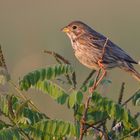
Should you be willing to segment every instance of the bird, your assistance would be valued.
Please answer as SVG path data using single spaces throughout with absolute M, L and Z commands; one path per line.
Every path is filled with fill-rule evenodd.
M 140 73 L 134 68 L 133 64 L 140 64 L 140 63 L 136 61 L 129 55 L 124 50 L 114 43 L 109 39 L 102 34 L 96 31 L 86 24 L 81 21 L 73 21 L 66 26 L 61 29 L 63 31 L 62 32 L 66 33 L 69 38 L 76 57 L 80 62 L 82 64 L 91 69 L 93 69 L 97 71 L 101 69 L 103 70 L 103 74 L 100 80 L 104 79 L 103 78 L 106 74 L 107 70 L 109 70 L 117 67 L 129 73 L 135 78 L 139 81 L 140 81 Z

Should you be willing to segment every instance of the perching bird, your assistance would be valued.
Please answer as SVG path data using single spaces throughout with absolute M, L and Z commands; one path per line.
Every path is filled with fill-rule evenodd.
M 140 81 L 140 75 L 135 69 L 133 66 L 133 64 L 138 64 L 138 62 L 137 62 L 132 58 L 123 50 L 103 35 L 97 32 L 84 23 L 80 21 L 74 21 L 68 25 L 61 30 L 66 33 L 70 39 L 71 41 L 72 46 L 74 50 L 75 55 L 80 62 L 87 67 L 91 69 L 99 70 L 101 68 L 105 71 L 112 68 L 118 67 L 128 72 L 134 77 L 138 80 Z

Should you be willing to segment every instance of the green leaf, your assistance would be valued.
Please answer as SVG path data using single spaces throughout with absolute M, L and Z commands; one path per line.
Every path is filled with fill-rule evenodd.
M 76 130 L 74 124 L 67 122 L 55 120 L 42 120 L 31 126 L 30 127 L 29 131 L 31 138 L 36 139 L 42 138 L 42 140 L 45 140 L 46 136 L 48 137 L 49 135 L 51 138 L 55 137 L 57 139 L 62 139 L 64 137 L 74 137 L 76 134 Z
M 16 139 L 17 140 L 22 140 L 22 136 L 21 136 L 18 128 L 14 127 L 11 127 L 7 128 L 0 130 L 0 140 L 12 140 Z
M 23 110 L 26 106 L 30 100 L 28 100 L 18 105 L 16 111 L 16 117 L 18 118 Z
M 132 103 L 134 104 L 132 105 L 140 106 L 140 89 L 133 98 Z
M 81 105 L 76 105 L 75 116 L 77 121 L 80 121 L 83 114 L 84 109 L 84 107 L 85 109 L 84 104 L 79 104 Z
M 83 99 L 83 93 L 79 91 L 77 93 L 76 102 L 77 104 L 81 104 Z
M 0 110 L 6 115 L 10 114 L 9 113 L 8 108 L 8 101 L 7 96 L 5 96 L 1 95 L 0 98 Z
M 118 104 L 117 104 L 105 97 L 103 97 L 99 94 L 95 92 L 96 93 L 93 93 L 92 99 L 92 103 L 101 111 L 106 111 L 109 116 L 114 119 L 118 121 L 122 121 L 126 129 L 131 129 L 136 128 L 138 127 L 138 123 L 130 114 L 130 113 L 121 106 Z
M 0 130 L 3 129 L 10 127 L 8 126 L 10 125 L 8 125 L 4 122 L 0 120 Z
M 71 108 L 73 108 L 75 104 L 81 104 L 83 99 L 83 93 L 79 91 L 77 91 L 79 92 L 75 91 L 71 93 L 68 100 L 68 106 Z
M 43 114 L 33 110 L 34 109 L 29 108 L 27 104 L 29 100 L 22 102 L 24 101 L 22 101 L 18 98 L 14 96 L 8 95 L 1 95 L 0 98 L 0 108 L 1 112 L 7 116 L 11 115 L 11 112 L 14 112 L 16 115 L 16 119 L 12 118 L 15 119 L 12 121 L 16 121 L 18 123 L 23 124 L 21 123 L 26 124 L 33 124 L 39 121 L 41 120 L 39 119 L 48 119 L 48 117 L 47 116 Z M 10 104 L 11 108 L 8 107 L 9 101 L 9 97 L 10 99 L 11 104 L 10 102 Z
M 44 93 L 46 93 L 52 97 L 52 98 L 60 104 L 64 104 L 65 103 L 67 98 L 68 98 L 68 94 L 66 94 L 66 92 L 59 86 L 53 83 L 46 80 L 44 81 L 40 81 L 34 86 L 35 88 L 40 90 Z
M 68 101 L 68 106 L 71 108 L 73 108 L 75 103 L 75 98 L 76 94 L 75 96 L 76 93 L 74 92 L 70 94 Z
M 97 107 L 93 106 L 89 106 L 89 108 L 87 114 L 87 123 L 90 124 L 96 124 L 98 122 L 103 120 L 107 118 L 108 115 L 106 111 L 105 112 L 101 111 L 99 111 Z
M 32 86 L 36 85 L 39 81 L 44 81 L 46 78 L 46 80 L 55 79 L 59 76 L 62 75 L 68 74 L 72 74 L 73 72 L 73 70 L 71 66 L 66 64 L 61 64 L 56 65 L 52 67 L 47 67 L 45 70 L 44 68 L 40 70 L 36 70 L 32 72 L 31 72 L 24 76 L 22 80 L 19 82 L 21 90 L 27 90 Z

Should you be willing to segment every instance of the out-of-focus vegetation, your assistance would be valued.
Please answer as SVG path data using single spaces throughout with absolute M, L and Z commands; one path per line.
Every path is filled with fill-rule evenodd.
M 19 86 L 16 85 L 12 80 L 9 75 L 2 52 L 1 50 L 0 60 L 1 64 L 1 68 L 4 69 L 6 74 L 1 73 L 1 79 L 4 78 L 6 82 L 14 88 L 14 93 L 13 90 L 9 90 L 7 94 L 4 95 L 0 94 L 0 112 L 3 119 L 0 119 L 0 140 L 8 140 L 25 140 L 40 140 L 62 140 L 62 139 L 66 140 L 70 138 L 80 140 L 90 136 L 94 137 L 94 139 L 104 140 L 118 140 L 130 138 L 139 139 L 140 137 L 140 125 L 138 121 L 139 112 L 135 112 L 135 116 L 131 114 L 131 108 L 126 107 L 128 102 L 132 102 L 134 106 L 140 106 L 140 90 L 136 91 L 133 95 L 124 102 L 122 102 L 123 95 L 125 87 L 124 83 L 123 83 L 120 91 L 120 95 L 117 103 L 106 97 L 102 97 L 95 87 L 92 94 L 88 90 L 95 84 L 98 77 L 92 78 L 95 72 L 94 70 L 88 75 L 84 82 L 80 83 L 77 83 L 77 76 L 74 69 L 71 65 L 70 62 L 60 55 L 54 52 L 46 51 L 49 55 L 53 55 L 57 62 L 55 65 L 49 66 L 45 68 L 38 69 L 28 73 L 19 81 Z M 73 121 L 64 121 L 61 119 L 54 119 L 48 116 L 52 114 L 46 114 L 40 111 L 34 104 L 32 100 L 27 98 L 23 93 L 23 90 L 27 92 L 33 88 L 37 91 L 40 90 L 43 94 L 47 94 L 54 100 L 59 104 L 66 106 L 68 110 L 73 110 Z M 104 79 L 100 85 L 110 83 L 110 81 Z M 111 129 L 108 125 L 108 123 L 112 123 Z M 78 88 L 77 84 L 82 85 Z M 52 110 L 53 112 L 58 111 L 56 110 Z M 46 106 L 48 104 L 46 101 Z M 3 82 L 0 84 L 4 84 Z

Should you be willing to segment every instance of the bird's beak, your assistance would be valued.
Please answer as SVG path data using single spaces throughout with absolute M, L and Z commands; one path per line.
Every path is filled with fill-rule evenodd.
M 67 27 L 65 27 L 61 29 L 61 31 L 66 33 L 70 31 Z

